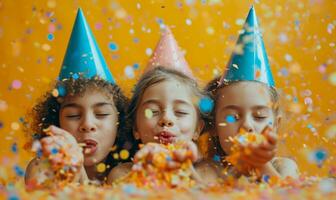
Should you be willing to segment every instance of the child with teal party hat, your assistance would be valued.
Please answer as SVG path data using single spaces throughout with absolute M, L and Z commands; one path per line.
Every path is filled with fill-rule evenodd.
M 30 146 L 37 155 L 27 166 L 25 180 L 28 188 L 45 187 L 51 187 L 72 182 L 78 182 L 93 181 L 101 183 L 105 182 L 110 170 L 120 162 L 129 160 L 129 153 L 125 149 L 131 150 L 132 138 L 126 138 L 129 136 L 125 117 L 128 100 L 117 85 L 111 74 L 88 25 L 81 9 L 79 9 L 77 15 L 62 66 L 55 88 L 50 92 L 46 93 L 43 100 L 36 105 L 33 110 L 33 119 L 30 132 L 34 133 Z M 119 161 L 112 155 L 113 151 L 118 154 L 120 150 L 124 151 Z
M 212 136 L 215 147 L 215 151 L 214 160 L 218 163 L 214 165 L 203 165 L 220 175 L 229 174 L 237 176 L 244 175 L 248 176 L 255 175 L 260 179 L 262 176 L 267 181 L 270 176 L 284 177 L 289 176 L 294 177 L 298 177 L 297 165 L 293 160 L 286 158 L 275 157 L 276 152 L 277 138 L 276 134 L 281 118 L 278 104 L 279 98 L 275 86 L 262 38 L 254 8 L 252 7 L 249 12 L 243 30 L 238 39 L 235 50 L 232 55 L 228 63 L 227 68 L 222 77 L 215 79 L 209 83 L 206 89 L 213 98 L 215 102 L 215 106 L 208 127 Z

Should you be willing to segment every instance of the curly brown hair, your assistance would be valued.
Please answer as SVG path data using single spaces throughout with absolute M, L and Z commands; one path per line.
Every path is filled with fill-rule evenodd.
M 32 116 L 30 126 L 25 131 L 28 136 L 28 142 L 26 147 L 30 147 L 33 140 L 38 140 L 45 137 L 43 130 L 51 125 L 60 126 L 59 118 L 60 106 L 65 96 L 70 96 L 84 95 L 85 91 L 89 89 L 94 89 L 104 93 L 107 97 L 112 99 L 118 112 L 118 126 L 115 144 L 117 148 L 112 152 L 109 153 L 105 163 L 110 165 L 110 169 L 115 166 L 120 162 L 126 162 L 130 160 L 134 154 L 134 140 L 131 131 L 130 125 L 126 119 L 126 114 L 129 100 L 123 93 L 120 87 L 114 84 L 112 84 L 98 77 L 93 77 L 89 79 L 81 77 L 77 79 L 70 78 L 60 81 L 56 81 L 55 85 L 59 94 L 58 96 L 54 94 L 55 89 L 51 91 L 46 92 L 29 114 Z M 113 158 L 113 154 L 123 149 L 127 149 L 130 153 L 130 157 L 126 160 L 117 160 Z

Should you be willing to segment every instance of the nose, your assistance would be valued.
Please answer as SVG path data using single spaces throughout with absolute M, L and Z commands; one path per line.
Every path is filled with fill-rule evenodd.
M 94 122 L 94 118 L 93 117 L 89 115 L 85 115 L 80 125 L 79 130 L 82 132 L 93 132 L 97 130 L 97 128 Z
M 247 116 L 246 115 L 243 119 L 242 125 L 241 129 L 242 128 L 249 133 L 250 133 L 254 132 L 253 123 L 252 125 L 252 120 Z
M 170 113 L 166 111 L 164 111 L 161 116 L 160 120 L 159 121 L 159 126 L 164 127 L 172 127 L 174 124 L 171 113 Z

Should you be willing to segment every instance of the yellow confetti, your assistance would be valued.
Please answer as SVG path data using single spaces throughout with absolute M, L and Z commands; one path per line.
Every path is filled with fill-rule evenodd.
M 119 159 L 119 154 L 118 153 L 114 153 L 113 156 L 114 159 Z
M 44 44 L 43 43 L 42 48 L 44 51 L 49 51 L 51 48 L 49 44 Z
M 124 149 L 120 151 L 120 158 L 124 160 L 125 160 L 129 157 L 129 153 L 128 150 Z
M 145 117 L 149 119 L 153 117 L 153 113 L 152 110 L 148 109 L 145 109 Z
M 106 169 L 106 165 L 104 163 L 100 163 L 96 166 L 97 172 L 101 173 L 105 171 Z
M 57 89 L 53 89 L 52 94 L 52 96 L 57 97 L 59 96 L 59 93 Z
M 11 128 L 14 130 L 18 130 L 20 127 L 19 123 L 15 122 L 11 123 Z

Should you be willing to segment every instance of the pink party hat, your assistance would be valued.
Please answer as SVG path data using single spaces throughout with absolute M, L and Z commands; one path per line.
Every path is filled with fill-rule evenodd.
M 177 42 L 174 37 L 171 31 L 167 26 L 164 30 L 152 56 L 149 61 L 148 65 L 144 72 L 145 73 L 159 66 L 161 66 L 176 70 L 181 72 L 193 79 L 195 79 L 191 70 L 188 64 L 185 59 L 183 54 L 178 46 Z

